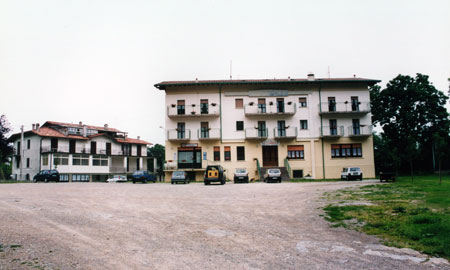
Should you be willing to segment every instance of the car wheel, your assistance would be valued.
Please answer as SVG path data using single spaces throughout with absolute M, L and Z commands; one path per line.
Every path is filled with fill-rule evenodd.
M 172 180 L 171 182 L 172 186 L 174 183 Z
M 44 180 L 45 183 L 48 183 L 48 179 L 46 177 Z
M 281 179 L 277 182 L 281 183 Z
M 134 184 L 137 182 L 133 181 L 133 185 Z
M 153 183 L 156 183 L 156 180 L 154 180 Z
M 38 181 L 34 178 L 33 181 L 35 183 Z
M 361 173 L 360 177 L 360 181 L 364 180 L 363 179 L 363 175 Z

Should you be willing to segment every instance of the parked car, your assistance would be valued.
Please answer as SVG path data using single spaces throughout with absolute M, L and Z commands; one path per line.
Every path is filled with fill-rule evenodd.
M 281 173 L 280 169 L 276 168 L 272 168 L 274 169 L 268 169 L 264 175 L 264 182 L 268 182 L 266 183 L 272 182 L 276 182 L 281 183 Z
M 175 184 L 176 183 L 181 182 L 185 184 L 189 184 L 191 182 L 187 179 L 187 175 L 186 172 L 182 171 L 174 171 L 172 174 L 171 180 L 171 184 Z
M 221 185 L 224 185 L 226 181 L 223 168 L 221 165 L 209 165 L 211 166 L 207 166 L 204 176 L 204 183 L 205 185 L 209 185 L 212 182 L 220 182 Z
M 127 177 L 124 175 L 114 175 L 113 177 L 106 180 L 106 181 L 110 183 L 123 182 L 127 182 Z
M 137 182 L 147 183 L 147 181 L 153 181 L 154 184 L 156 181 L 156 177 L 153 175 L 144 170 L 138 170 L 140 171 L 136 171 L 132 174 L 131 179 L 134 185 Z
M 360 168 L 358 167 L 344 167 L 341 173 L 341 179 L 344 180 L 349 180 L 356 179 L 362 180 L 363 178 L 363 174 Z
M 396 180 L 396 176 L 394 172 L 390 172 L 384 171 L 379 173 L 380 177 L 380 182 L 386 181 L 386 182 L 390 181 L 395 182 Z
M 248 172 L 246 168 L 237 168 L 236 170 L 235 168 L 234 178 L 234 182 L 237 183 L 249 183 L 249 179 Z
M 33 182 L 43 181 L 46 182 L 52 181 L 59 182 L 60 178 L 59 172 L 56 170 L 41 170 L 40 172 L 33 177 Z

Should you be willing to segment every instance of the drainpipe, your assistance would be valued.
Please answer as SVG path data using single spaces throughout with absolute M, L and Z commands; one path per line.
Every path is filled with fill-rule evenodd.
M 220 142 L 223 143 L 222 138 L 222 110 L 221 93 L 221 88 L 222 88 L 220 84 L 219 89 L 219 108 L 220 124 Z
M 322 112 L 321 105 L 321 91 L 322 85 L 323 84 L 319 83 L 319 105 L 320 123 L 321 127 L 320 132 L 321 140 L 322 158 L 323 175 L 323 179 L 325 179 L 325 165 L 324 152 L 324 148 L 323 131 L 323 118 L 321 112 Z

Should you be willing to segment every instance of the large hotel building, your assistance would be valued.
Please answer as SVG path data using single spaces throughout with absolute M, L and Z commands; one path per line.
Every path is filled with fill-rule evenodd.
M 259 179 L 267 168 L 279 167 L 291 178 L 309 178 L 313 179 L 332 178 L 339 178 L 343 167 L 356 166 L 362 168 L 364 178 L 375 177 L 369 87 L 380 80 L 357 78 L 315 78 L 313 74 L 309 74 L 306 79 L 219 80 L 167 81 L 156 84 L 155 87 L 166 92 L 166 180 L 170 179 L 171 173 L 175 170 L 186 170 L 191 179 L 202 180 L 206 165 L 219 164 L 224 167 L 228 179 L 232 179 L 235 168 L 248 168 L 250 179 Z

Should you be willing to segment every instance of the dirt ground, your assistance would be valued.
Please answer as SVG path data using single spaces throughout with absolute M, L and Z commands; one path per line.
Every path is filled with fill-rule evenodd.
M 333 228 L 319 215 L 323 213 L 320 208 L 325 203 L 321 197 L 323 192 L 370 183 L 375 181 L 352 182 L 265 184 L 261 183 L 208 186 L 197 183 L 186 185 L 152 184 L 60 183 L 0 184 L 0 269 L 211 269 L 450 269 L 445 260 L 432 258 L 408 249 L 397 249 L 384 246 L 374 237 L 341 228 Z

